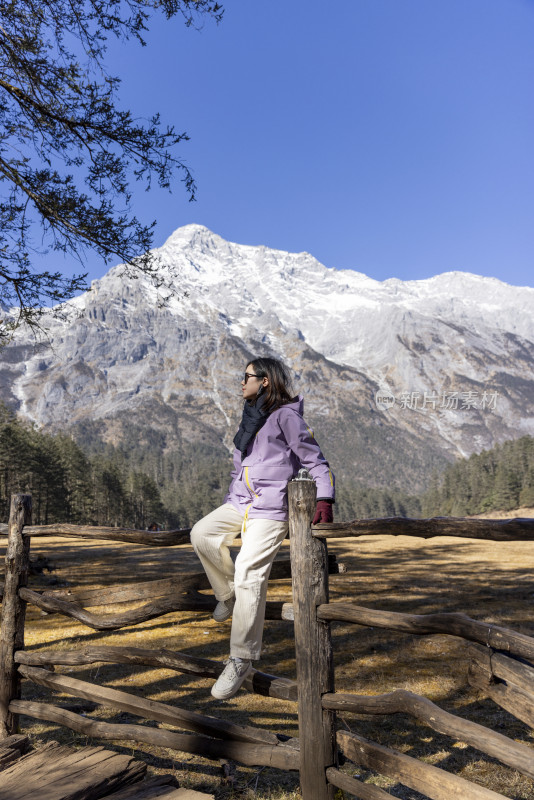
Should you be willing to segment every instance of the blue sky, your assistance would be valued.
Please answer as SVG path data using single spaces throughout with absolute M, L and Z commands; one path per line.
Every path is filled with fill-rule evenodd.
M 375 278 L 420 279 L 454 269 L 495 277 L 517 285 L 534 285 L 534 0 L 339 0 L 335 3 L 295 0 L 227 0 L 222 23 L 206 22 L 201 31 L 185 28 L 180 19 L 153 18 L 147 47 L 110 42 L 109 71 L 122 77 L 121 103 L 142 117 L 161 110 L 162 119 L 192 136 L 178 151 L 193 171 L 198 184 L 198 200 L 190 204 L 179 181 L 171 194 L 159 190 L 135 194 L 135 212 L 145 220 L 157 219 L 155 244 L 160 245 L 178 226 L 196 221 L 231 241 L 311 253 L 328 267 L 353 268 Z M 95 258 L 89 258 L 90 278 L 101 276 L 108 268 Z

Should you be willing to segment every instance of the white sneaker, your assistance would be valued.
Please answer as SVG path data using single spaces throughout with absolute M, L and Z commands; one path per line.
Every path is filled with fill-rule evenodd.
M 223 622 L 232 616 L 233 610 L 235 603 L 235 597 L 233 597 L 223 601 L 219 601 L 212 615 L 213 619 L 217 622 Z
M 252 664 L 250 660 L 246 660 L 230 657 L 225 663 L 225 668 L 211 689 L 211 695 L 216 698 L 222 700 L 231 698 L 236 694 L 247 677 L 252 671 Z

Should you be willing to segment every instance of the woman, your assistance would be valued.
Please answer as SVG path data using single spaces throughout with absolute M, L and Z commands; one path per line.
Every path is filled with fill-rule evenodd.
M 222 673 L 212 688 L 211 694 L 218 699 L 227 699 L 235 695 L 252 669 L 252 661 L 260 658 L 268 579 L 274 558 L 288 530 L 287 484 L 302 466 L 308 469 L 317 486 L 317 508 L 313 522 L 331 522 L 334 497 L 334 477 L 310 429 L 302 417 L 303 401 L 301 397 L 292 398 L 289 392 L 289 372 L 281 362 L 272 358 L 256 358 L 248 364 L 241 384 L 244 403 L 242 421 L 235 437 L 234 466 L 230 487 L 222 505 L 198 522 L 191 531 L 191 542 L 203 565 L 218 603 L 212 617 L 220 623 L 232 616 L 230 656 Z M 240 532 L 242 545 L 234 565 L 228 547 Z

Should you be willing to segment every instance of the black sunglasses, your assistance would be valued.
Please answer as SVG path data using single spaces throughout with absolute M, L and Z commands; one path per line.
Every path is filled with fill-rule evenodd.
M 247 384 L 249 378 L 252 377 L 260 378 L 262 377 L 256 374 L 244 372 L 244 383 Z

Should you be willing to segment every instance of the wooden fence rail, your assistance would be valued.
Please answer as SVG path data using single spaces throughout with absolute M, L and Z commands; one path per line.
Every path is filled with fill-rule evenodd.
M 331 766 L 326 772 L 327 779 L 330 784 L 344 791 L 348 792 L 360 800 L 391 800 L 392 795 L 376 786 L 364 783 L 356 778 L 350 776 Z
M 496 650 L 507 652 L 512 655 L 534 661 L 534 638 L 500 626 L 475 620 L 461 613 L 442 613 L 422 615 L 377 610 L 359 606 L 355 604 L 342 602 L 322 604 L 317 607 L 317 618 L 326 621 L 350 622 L 363 626 L 381 628 L 395 631 L 420 635 L 447 634 L 485 645 Z M 284 603 L 282 610 L 282 619 L 289 621 L 294 619 L 295 609 L 292 603 Z
M 80 650 L 63 650 L 30 652 L 22 650 L 17 651 L 14 657 L 16 663 L 31 666 L 40 666 L 51 667 L 57 665 L 73 666 L 80 665 L 93 665 L 99 663 L 123 663 L 172 669 L 195 676 L 217 678 L 225 666 L 221 662 L 190 656 L 182 653 L 161 649 L 156 651 L 152 649 L 99 646 L 91 646 Z M 253 670 L 243 686 L 250 692 L 283 700 L 298 701 L 298 683 L 290 679 Z
M 47 704 L 19 700 L 11 702 L 10 707 L 14 713 L 24 714 L 37 719 L 57 723 L 85 735 L 101 737 L 110 740 L 132 741 L 165 747 L 211 759 L 230 759 L 251 766 L 267 766 L 285 770 L 299 770 L 299 750 L 286 747 L 229 740 L 215 739 L 193 734 L 182 734 L 171 731 L 126 723 L 114 724 L 88 719 L 72 712 Z
M 312 536 L 322 538 L 337 538 L 382 535 L 399 535 L 423 538 L 444 537 L 457 537 L 501 541 L 534 541 L 534 519 L 526 518 L 517 518 L 506 520 L 495 520 L 441 517 L 422 519 L 415 519 L 400 517 L 355 520 L 345 523 L 328 523 L 311 527 Z
M 450 800 L 454 797 L 458 800 L 502 800 L 503 796 L 491 790 L 468 781 L 458 776 L 382 745 L 371 742 L 356 734 L 339 730 L 337 736 L 340 747 L 351 760 L 363 767 L 399 781 L 406 786 L 422 793 L 433 800 Z
M 412 716 L 425 724 L 433 730 L 469 745 L 534 779 L 534 754 L 531 747 L 515 742 L 502 734 L 490 730 L 486 727 L 445 711 L 427 699 L 405 690 L 397 690 L 390 693 L 374 696 L 361 696 L 343 693 L 324 694 L 322 698 L 323 708 L 342 711 L 350 711 L 360 714 L 384 715 L 405 713 Z
M 317 617 L 323 620 L 351 622 L 362 625 L 421 635 L 434 634 L 446 634 L 456 636 L 491 647 L 530 660 L 534 660 L 534 638 L 503 627 L 474 620 L 466 615 L 458 613 L 443 613 L 420 615 L 375 610 L 347 603 L 332 603 L 318 606 Z M 288 610 L 286 605 L 284 617 L 288 617 Z
M 121 584 L 97 589 L 85 588 L 62 588 L 44 591 L 37 594 L 44 599 L 58 599 L 82 604 L 86 607 L 125 603 L 148 598 L 152 599 L 167 596 L 173 597 L 177 595 L 195 591 L 207 590 L 211 588 L 205 572 L 196 572 L 186 573 L 182 572 L 172 577 L 129 584 Z M 289 557 L 278 556 L 273 564 L 270 575 L 270 581 L 291 578 L 291 562 Z M 329 554 L 328 559 L 328 574 L 341 574 L 346 572 L 346 564 L 338 563 L 335 554 Z M 4 586 L 0 582 L 0 599 L 3 595 Z M 213 600 L 211 594 L 208 599 Z M 57 613 L 51 611 L 47 613 Z
M 534 749 L 441 709 L 427 699 L 401 689 L 378 697 L 335 693 L 330 623 L 336 620 L 421 635 L 440 633 L 458 636 L 472 642 L 469 682 L 526 723 L 534 726 L 534 662 L 534 641 L 532 637 L 455 613 L 415 615 L 364 608 L 351 603 L 329 603 L 328 575 L 346 571 L 327 551 L 327 538 L 364 535 L 453 536 L 500 541 L 534 541 L 534 520 L 401 519 L 367 520 L 311 527 L 310 522 L 315 504 L 315 482 L 300 479 L 289 484 L 291 557 L 274 562 L 271 580 L 293 578 L 293 603 L 268 602 L 267 619 L 293 619 L 298 681 L 254 671 L 244 684 L 249 691 L 298 703 L 299 739 L 293 739 L 259 728 L 239 725 L 52 672 L 54 665 L 80 665 L 110 662 L 168 668 L 200 676 L 216 677 L 224 667 L 221 663 L 167 650 L 95 646 L 77 650 L 25 652 L 24 647 L 24 615 L 27 602 L 50 614 L 59 613 L 97 630 L 114 630 L 178 610 L 211 611 L 215 604 L 214 596 L 201 593 L 210 587 L 203 572 L 182 574 L 158 580 L 101 589 L 59 589 L 40 593 L 26 587 L 30 536 L 72 536 L 154 546 L 176 546 L 189 542 L 189 529 L 161 532 L 65 525 L 30 526 L 30 496 L 14 496 L 9 526 L 0 526 L 0 534 L 8 533 L 0 654 L 0 739 L 16 730 L 18 714 L 67 726 L 85 735 L 164 746 L 212 758 L 230 758 L 242 763 L 299 771 L 304 800 L 332 800 L 337 786 L 363 800 L 386 800 L 390 793 L 339 771 L 341 752 L 361 767 L 374 770 L 434 799 L 494 800 L 502 795 L 352 733 L 337 731 L 336 711 L 378 715 L 409 714 L 438 732 L 469 745 L 534 779 Z M 93 720 L 52 704 L 20 700 L 20 679 L 178 728 L 186 733 L 134 724 L 114 724 Z M 104 614 L 87 610 L 92 607 L 141 601 L 138 608 Z
M 482 691 L 503 708 L 532 728 L 534 728 L 534 666 L 518 662 L 501 653 L 497 653 L 490 649 L 486 653 L 481 649 L 470 648 L 472 659 L 468 673 L 468 681 L 470 685 Z
M 52 536 L 84 538 L 95 540 L 106 540 L 125 543 L 133 543 L 145 545 L 152 547 L 165 547 L 182 545 L 189 543 L 191 529 L 187 528 L 170 531 L 162 531 L 154 532 L 110 527 L 82 526 L 66 524 L 52 524 L 37 526 L 28 526 L 25 530 L 25 536 L 38 537 Z M 1 524 L 0 529 L 0 535 L 8 535 L 8 526 Z
M 202 715 L 171 705 L 147 699 L 118 690 L 99 686 L 65 675 L 55 674 L 45 669 L 20 665 L 19 673 L 41 686 L 62 692 L 100 704 L 113 707 L 121 711 L 148 719 L 170 724 L 185 729 L 219 738 L 229 738 L 239 741 L 277 745 L 281 740 L 277 735 L 265 730 L 239 725 L 215 718 Z
M 20 596 L 19 591 L 27 584 L 30 546 L 30 539 L 22 535 L 24 526 L 31 523 L 31 495 L 18 494 L 11 497 L 8 546 L 6 556 L 5 594 L 2 605 L 2 623 L 0 631 L 0 739 L 17 732 L 18 720 L 9 710 L 10 700 L 20 698 L 20 678 L 14 660 L 14 653 L 24 647 L 24 632 L 26 604 Z
M 342 523 L 330 523 L 311 526 L 311 535 L 321 539 L 382 535 L 402 535 L 423 538 L 444 537 L 455 537 L 501 541 L 534 541 L 534 518 L 517 518 L 501 520 L 443 517 L 421 518 L 390 517 L 377 519 L 360 519 Z M 190 528 L 167 531 L 152 532 L 101 526 L 83 526 L 56 523 L 48 525 L 26 527 L 26 535 L 34 537 L 52 536 L 85 538 L 134 543 L 150 546 L 176 546 L 189 543 Z M 0 523 L 0 536 L 8 534 L 8 526 Z

